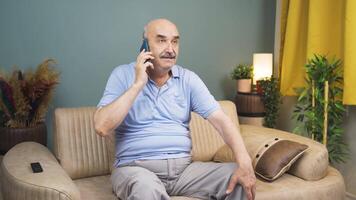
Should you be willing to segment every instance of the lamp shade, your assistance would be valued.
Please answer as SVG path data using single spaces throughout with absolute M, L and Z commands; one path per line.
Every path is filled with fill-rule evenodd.
M 254 82 L 255 84 L 257 80 L 260 80 L 267 77 L 271 77 L 272 75 L 273 65 L 272 67 L 273 55 L 270 53 L 255 53 L 257 54 L 253 54 L 253 59 L 254 77 Z

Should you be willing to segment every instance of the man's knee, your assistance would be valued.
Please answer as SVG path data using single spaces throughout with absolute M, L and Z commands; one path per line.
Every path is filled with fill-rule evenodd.
M 245 200 L 247 199 L 245 191 L 244 191 L 242 186 L 240 185 L 236 185 L 233 191 L 227 196 L 226 200 Z
M 235 188 L 234 189 L 226 198 L 226 200 L 243 200 L 247 199 L 246 196 L 246 194 L 243 188 L 240 184 L 236 184 Z M 226 187 L 227 187 L 230 181 L 230 179 L 233 174 L 237 168 L 237 167 L 236 163 L 224 163 L 224 166 L 223 166 L 225 173 Z

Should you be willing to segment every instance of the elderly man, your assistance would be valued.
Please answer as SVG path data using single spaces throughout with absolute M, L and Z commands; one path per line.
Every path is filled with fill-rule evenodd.
M 204 199 L 254 199 L 256 180 L 250 159 L 238 129 L 221 109 L 200 78 L 194 73 L 176 64 L 179 51 L 179 34 L 176 25 L 165 19 L 157 19 L 149 22 L 145 27 L 144 38 L 149 42 L 149 51 L 141 50 L 135 62 L 115 68 L 108 81 L 102 98 L 94 117 L 95 129 L 99 135 L 105 136 L 114 132 L 116 139 L 116 160 L 114 164 L 115 168 L 111 177 L 114 192 L 120 199 L 159 200 L 171 199 L 168 196 L 186 196 Z M 190 153 L 191 149 L 191 139 L 189 135 L 190 111 L 196 112 L 211 123 L 234 152 L 236 163 L 192 162 Z

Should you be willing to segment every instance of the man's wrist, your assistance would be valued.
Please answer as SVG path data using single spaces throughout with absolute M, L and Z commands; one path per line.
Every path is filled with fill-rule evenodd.
M 252 163 L 252 161 L 249 155 L 247 153 L 244 155 L 240 155 L 235 157 L 236 162 L 240 165 L 246 166 L 247 165 L 251 165 Z
M 136 90 L 141 91 L 145 85 L 145 83 L 141 82 L 137 82 L 133 83 L 133 85 L 131 87 Z

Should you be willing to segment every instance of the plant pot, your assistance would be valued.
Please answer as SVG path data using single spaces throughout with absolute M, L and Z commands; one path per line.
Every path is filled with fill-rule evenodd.
M 46 145 L 46 141 L 47 131 L 46 126 L 43 122 L 34 127 L 22 128 L 16 128 L 0 127 L 0 154 L 4 154 L 10 149 L 17 144 L 26 141 L 32 141 L 40 143 L 44 145 Z
M 247 93 L 251 92 L 251 84 L 252 80 L 250 79 L 238 79 L 240 80 L 236 80 L 236 82 L 237 92 L 246 93 Z

